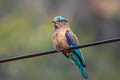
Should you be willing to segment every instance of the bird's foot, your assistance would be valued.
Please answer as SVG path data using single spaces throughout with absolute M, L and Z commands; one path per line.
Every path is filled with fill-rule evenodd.
M 64 53 L 68 53 L 72 51 L 66 49 L 62 51 Z

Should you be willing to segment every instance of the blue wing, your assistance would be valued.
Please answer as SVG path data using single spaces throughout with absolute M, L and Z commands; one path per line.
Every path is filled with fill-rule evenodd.
M 78 45 L 78 42 L 76 37 L 71 31 L 67 30 L 66 29 L 66 34 L 65 34 L 67 41 L 68 44 L 72 47 L 74 47 Z M 73 53 L 75 53 L 76 57 L 77 55 L 81 63 L 84 67 L 86 66 L 84 62 L 84 58 L 83 58 L 82 54 L 79 49 L 75 49 L 74 48 Z
M 73 52 L 68 53 L 68 56 L 70 53 L 70 56 L 67 57 L 69 57 L 73 60 L 71 61 L 75 61 L 74 62 L 79 68 L 81 72 L 85 79 L 87 79 L 88 78 L 86 70 L 84 67 L 86 66 L 84 62 L 84 58 L 83 58 L 82 54 L 79 49 L 74 49 Z M 68 44 L 72 47 L 74 47 L 78 45 L 78 41 L 76 36 L 72 33 L 72 31 L 67 30 L 65 36 Z

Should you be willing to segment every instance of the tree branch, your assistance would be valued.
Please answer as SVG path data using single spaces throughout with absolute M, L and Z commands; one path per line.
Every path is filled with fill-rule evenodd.
M 0 63 L 10 62 L 13 61 L 25 59 L 34 57 L 47 55 L 59 52 L 55 50 L 51 50 L 47 51 L 41 52 L 29 54 L 27 55 L 17 56 L 8 58 L 0 59 Z M 108 39 L 94 42 L 92 42 L 85 44 L 74 47 L 69 48 L 66 50 L 70 50 L 79 48 L 83 48 L 95 46 L 106 44 L 114 42 L 120 41 L 120 38 L 111 38 L 113 39 Z M 62 49 L 61 51 L 63 51 Z

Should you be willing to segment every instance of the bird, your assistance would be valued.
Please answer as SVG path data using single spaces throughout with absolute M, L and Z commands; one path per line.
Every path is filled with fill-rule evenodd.
M 57 16 L 55 17 L 51 20 L 52 24 L 53 22 L 54 24 L 55 31 L 53 33 L 53 37 L 52 39 L 54 48 L 59 52 L 61 52 L 61 50 L 63 50 L 62 53 L 75 64 L 76 64 L 76 65 L 80 70 L 84 78 L 85 79 L 89 78 L 88 77 L 86 70 L 86 66 L 84 58 L 82 53 L 80 49 L 68 50 L 67 49 L 71 47 L 75 47 L 79 45 L 79 43 L 78 39 L 74 33 L 72 31 L 68 22 L 68 19 L 61 16 Z

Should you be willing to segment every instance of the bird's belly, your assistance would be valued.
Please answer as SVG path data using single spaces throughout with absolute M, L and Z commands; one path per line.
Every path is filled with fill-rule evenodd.
M 67 42 L 64 34 L 58 34 L 56 38 L 56 47 L 55 45 L 56 50 L 60 51 L 60 50 L 68 48 L 69 46 Z

